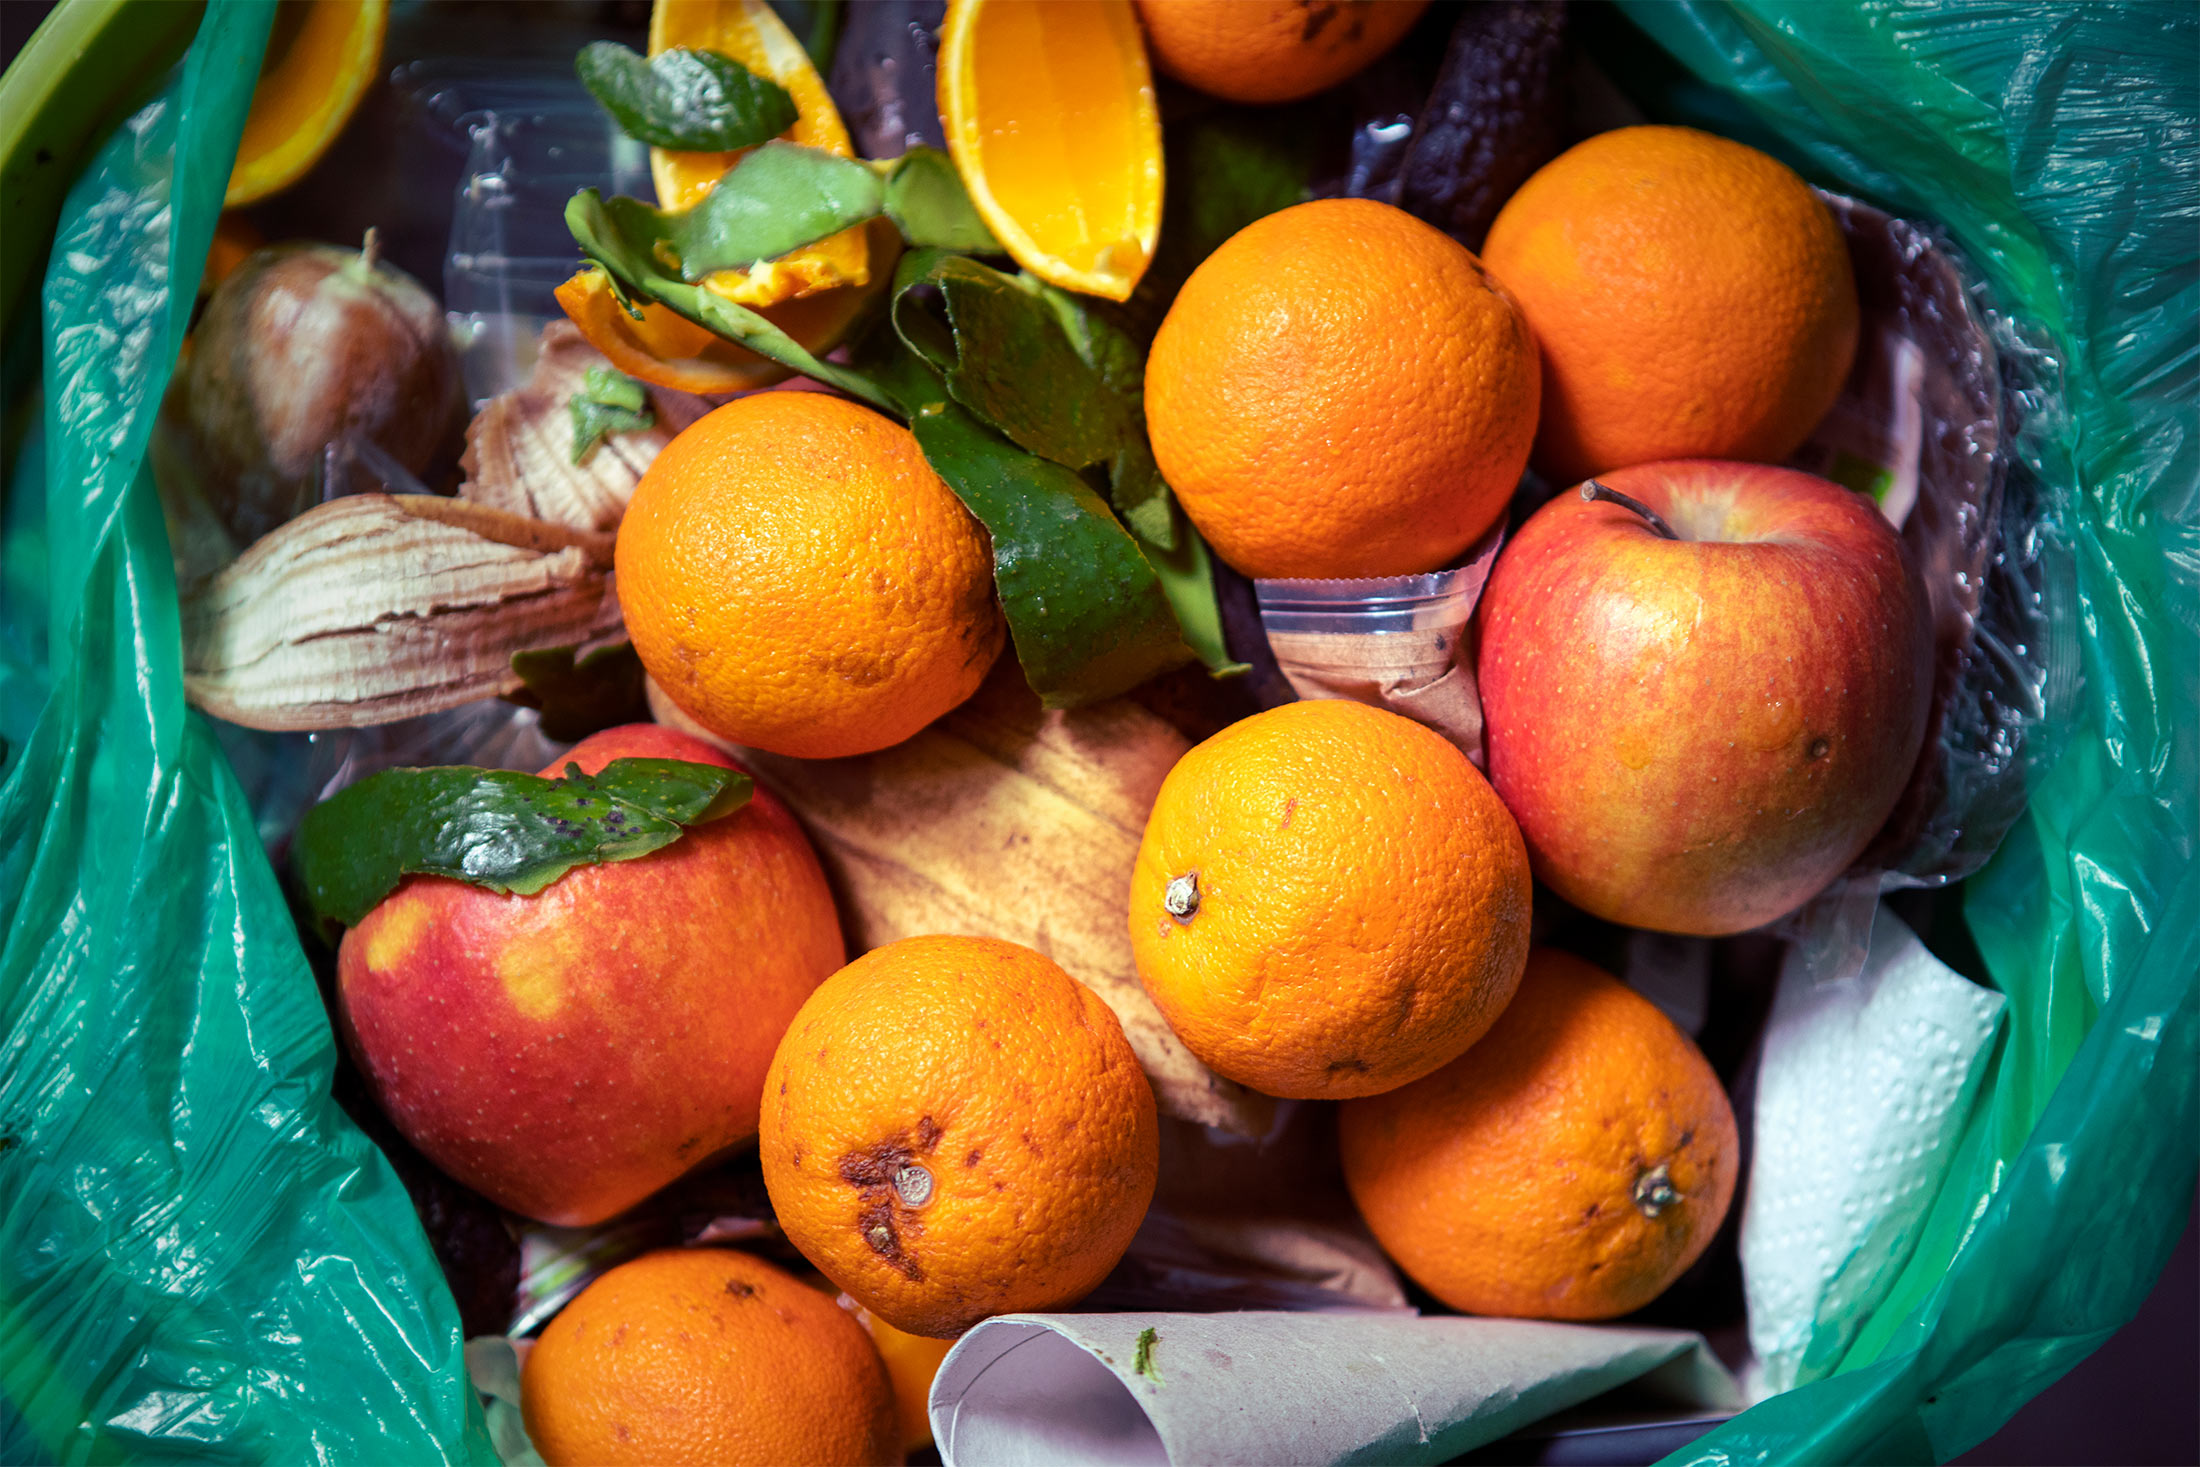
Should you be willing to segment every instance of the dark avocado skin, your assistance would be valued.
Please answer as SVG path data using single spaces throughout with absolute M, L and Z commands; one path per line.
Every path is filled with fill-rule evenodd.
M 1564 148 L 1570 104 L 1567 5 L 1561 0 L 1488 0 L 1461 8 L 1435 86 L 1421 114 L 1401 168 L 1397 203 L 1477 252 L 1502 205 L 1530 175 Z

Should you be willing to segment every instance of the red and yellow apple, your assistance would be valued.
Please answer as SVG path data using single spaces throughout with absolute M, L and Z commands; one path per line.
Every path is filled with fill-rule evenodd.
M 760 788 L 747 805 L 644 857 L 573 869 L 535 896 L 503 895 L 447 878 L 410 876 L 343 938 L 337 967 L 340 1025 L 376 1099 L 404 1135 L 441 1169 L 510 1210 L 558 1225 L 592 1224 L 634 1205 L 706 1159 L 757 1135 L 764 1072 L 801 1002 L 846 956 L 833 901 L 815 854 L 787 809 Z M 637 725 L 604 731 L 577 745 L 544 774 L 561 773 L 569 761 L 592 774 L 617 757 L 673 758 L 736 768 L 719 750 L 667 728 Z
M 1520 824 L 1536 875 L 1566 901 L 1613 922 L 1677 933 L 1716 935 L 1755 927 L 1796 909 L 1854 861 L 1889 815 L 1911 773 L 1926 728 L 1931 687 L 1931 643 L 1926 593 L 1906 548 L 1870 499 L 1804 472 L 1752 464 L 1691 459 L 1635 466 L 1591 480 L 1652 513 L 1569 489 L 1538 511 L 1500 555 L 1481 605 L 1480 679 L 1490 779 Z

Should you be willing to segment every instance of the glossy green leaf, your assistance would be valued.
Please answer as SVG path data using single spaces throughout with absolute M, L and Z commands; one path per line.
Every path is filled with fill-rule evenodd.
M 308 811 L 295 841 L 300 876 L 310 908 L 322 919 L 354 926 L 408 874 L 431 874 L 454 878 L 500 893 L 537 894 L 572 868 L 643 856 L 678 839 L 684 828 L 729 814 L 748 802 L 754 782 L 736 770 L 677 759 L 615 759 L 592 777 L 570 763 L 563 779 L 463 766 L 389 769 L 352 784 Z
M 576 71 L 582 83 L 628 135 L 654 147 L 691 151 L 725 151 L 756 146 L 785 132 L 796 121 L 798 108 L 785 88 L 755 75 L 730 58 L 708 50 L 674 48 L 648 58 L 614 42 L 598 41 L 583 47 L 576 59 Z
M 879 215 L 885 187 L 878 173 L 864 163 L 820 150 L 775 140 L 748 152 L 699 202 L 686 210 L 667 210 L 619 195 L 603 202 L 604 216 L 631 249 L 654 256 L 661 244 L 670 248 L 682 281 L 693 284 L 720 270 L 741 269 L 779 258 Z
M 1026 452 L 954 401 L 940 376 L 883 324 L 856 345 L 855 363 L 899 404 L 929 463 L 989 532 L 994 550 L 996 584 L 1020 665 L 1029 684 L 1048 706 L 1073 706 L 1123 693 L 1154 675 L 1191 659 L 1155 569 L 1089 483 L 1058 462 Z
M 918 145 L 903 155 L 888 178 L 883 208 L 912 248 L 938 248 L 976 254 L 1000 254 L 1004 252 L 972 204 L 951 158 L 937 149 Z
M 598 442 L 612 433 L 646 430 L 656 422 L 643 384 L 612 369 L 592 366 L 586 370 L 584 387 L 568 401 L 573 425 L 572 463 L 582 463 Z
M 566 208 L 566 224 L 587 258 L 605 271 L 622 302 L 637 298 L 659 303 L 692 322 L 885 411 L 898 412 L 894 399 L 866 377 L 814 356 L 761 315 L 681 278 L 658 257 L 648 236 L 633 237 L 612 219 L 611 206 L 633 200 L 605 200 L 592 188 L 576 194 Z

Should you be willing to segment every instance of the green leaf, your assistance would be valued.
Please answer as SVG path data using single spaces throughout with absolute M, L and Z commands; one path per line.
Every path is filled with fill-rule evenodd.
M 617 43 L 598 41 L 581 48 L 575 66 L 581 82 L 629 136 L 652 146 L 687 151 L 727 151 L 756 146 L 785 132 L 797 120 L 797 106 L 784 88 L 750 72 L 728 57 L 706 50 L 675 48 L 647 58 Z
M 1025 452 L 952 400 L 939 376 L 883 327 L 857 345 L 857 362 L 899 401 L 927 461 L 988 531 L 993 541 L 996 585 L 1025 680 L 1049 707 L 1074 706 L 1119 694 L 1191 658 L 1154 568 L 1102 500 L 1078 474 L 1048 459 Z
M 697 203 L 687 210 L 664 210 L 629 197 L 614 197 L 602 204 L 608 221 L 630 248 L 655 257 L 667 246 L 683 281 L 693 284 L 720 270 L 742 269 L 786 255 L 880 214 L 885 187 L 877 172 L 860 161 L 774 139 L 748 153 Z
M 1157 1330 L 1152 1327 L 1143 1328 L 1135 1341 L 1133 1368 L 1134 1374 L 1154 1380 L 1158 1384 L 1161 1378 L 1160 1373 L 1153 1361 L 1153 1352 L 1158 1342 Z
M 893 397 L 862 375 L 816 357 L 759 314 L 684 280 L 660 259 L 649 236 L 632 237 L 613 220 L 610 205 L 634 202 L 617 198 L 608 204 L 594 189 L 584 189 L 568 202 L 565 222 L 587 258 L 605 271 L 622 302 L 635 297 L 661 304 L 690 321 L 887 412 L 899 413 Z
M 960 255 L 930 249 L 905 255 L 896 275 L 891 319 L 904 342 L 941 375 L 952 398 L 1024 448 L 1072 470 L 1108 464 L 1128 437 L 1144 438 L 1136 403 L 1110 387 L 1076 351 L 1047 302 L 1015 278 Z
M 883 208 L 912 248 L 937 248 L 976 254 L 1000 254 L 1004 252 L 973 205 L 952 160 L 943 152 L 920 144 L 904 154 L 888 177 Z
M 584 387 L 568 401 L 573 423 L 572 463 L 581 464 L 597 443 L 610 433 L 645 430 L 655 425 L 644 384 L 612 369 L 592 366 L 586 370 Z
M 540 725 L 545 735 L 560 742 L 573 742 L 608 727 L 649 720 L 644 670 L 629 641 L 594 649 L 576 661 L 576 647 L 569 646 L 513 653 L 511 664 L 526 686 L 506 696 L 511 702 L 541 710 Z
M 536 894 L 576 866 L 636 858 L 676 841 L 685 827 L 720 818 L 748 802 L 754 782 L 734 769 L 670 759 L 616 759 L 592 777 L 570 763 L 563 779 L 462 766 L 387 769 L 345 788 L 307 812 L 296 841 L 299 871 L 309 905 L 321 919 L 354 926 L 410 873 L 452 877 L 500 893 Z

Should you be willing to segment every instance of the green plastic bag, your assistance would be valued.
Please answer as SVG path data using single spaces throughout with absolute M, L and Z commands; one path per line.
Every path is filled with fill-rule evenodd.
M 268 23 L 267 0 L 217 0 L 181 74 L 104 149 L 69 200 L 47 285 L 46 422 L 13 470 L 0 583 L 0 914 L 0 1459 L 493 1460 L 462 1362 L 456 1312 L 394 1174 L 327 1098 L 333 1041 L 250 814 L 206 724 L 183 707 L 174 584 L 142 452 L 204 255 Z M 1896 1287 L 1831 1377 L 1758 1406 L 1678 1457 L 1709 1462 L 1944 1459 L 1978 1442 L 2133 1313 L 2174 1241 L 2194 1184 L 2200 990 L 2200 692 L 2199 439 L 2195 438 L 2200 31 L 2190 10 L 2163 6 L 1710 4 L 1652 0 L 1627 12 L 1688 70 L 1650 104 L 1779 151 L 1816 180 L 1940 224 L 1992 284 L 1996 305 L 2060 367 L 2017 447 L 2044 511 L 2037 531 L 2052 674 L 2033 741 L 2030 810 L 1988 867 L 1966 885 L 1966 913 L 1988 974 L 2012 999 L 2004 1040 L 1941 1196 Z
M 287 909 L 235 780 L 204 720 L 185 708 L 176 592 L 161 511 L 142 459 L 203 266 L 273 14 L 272 0 L 213 4 L 180 72 L 101 149 L 65 204 L 45 288 L 43 466 L 26 451 L 9 496 L 5 784 L 0 793 L 0 1225 L 0 1461 L 230 1460 L 494 1461 L 464 1369 L 456 1310 L 397 1176 L 331 1100 L 332 1035 Z M 47 607 L 22 604 L 43 578 Z
M 2200 1162 L 2200 867 L 2200 442 L 2194 405 L 2200 373 L 2200 13 L 2177 5 L 1979 4 L 1941 8 L 1744 0 L 1732 5 L 1638 0 L 1625 12 L 1694 76 L 1650 101 L 1666 114 L 1770 146 L 1816 181 L 1941 226 L 1992 284 L 1995 300 L 2061 371 L 2015 446 L 2038 491 L 2050 677 L 2034 751 L 2026 816 L 1965 890 L 1964 913 L 1989 977 L 2010 999 L 2004 1038 L 1947 1179 L 1906 1267 L 1833 1376 L 1766 1402 L 1668 1460 L 1712 1462 L 1945 1460 L 1979 1443 L 2134 1314 L 2184 1227 Z

